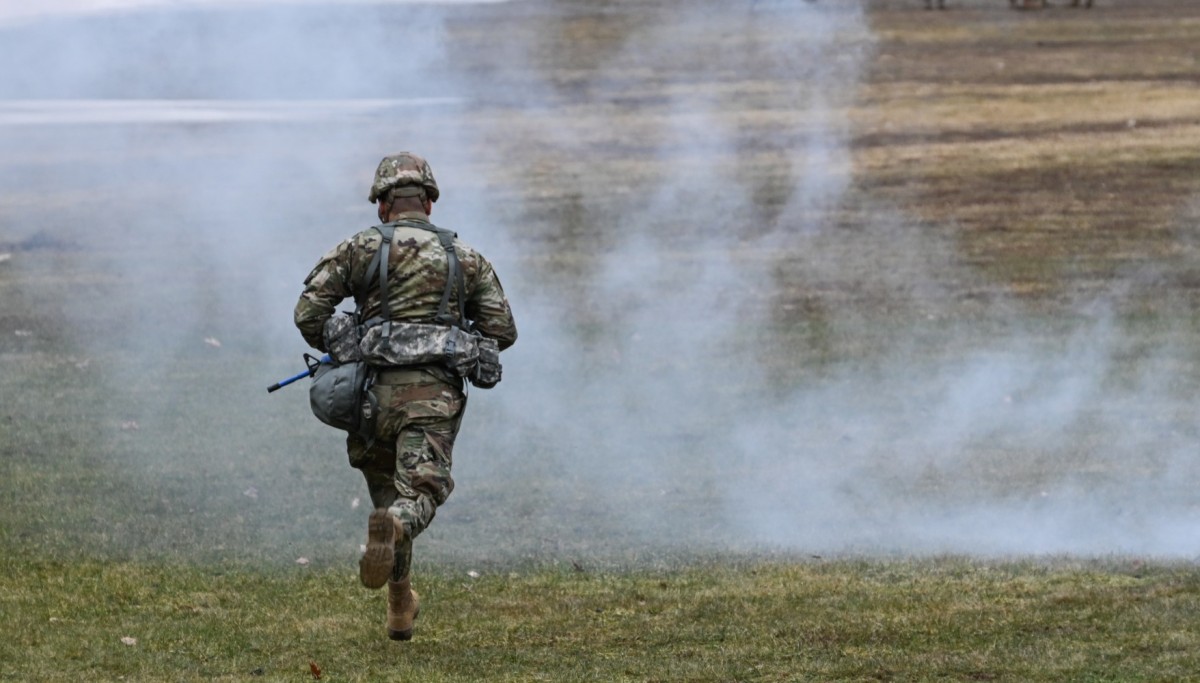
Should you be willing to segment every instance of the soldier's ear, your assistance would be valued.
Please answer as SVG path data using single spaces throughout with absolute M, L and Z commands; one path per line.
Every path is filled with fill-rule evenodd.
M 377 203 L 377 214 L 381 222 L 387 222 L 388 216 L 387 204 L 384 199 L 380 199 Z
M 432 211 L 433 202 L 427 196 L 423 201 L 423 206 L 424 210 L 427 215 L 431 215 Z

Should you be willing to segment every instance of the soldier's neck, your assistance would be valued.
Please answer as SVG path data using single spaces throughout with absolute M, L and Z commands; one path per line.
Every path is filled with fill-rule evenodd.
M 429 217 L 427 213 L 422 210 L 410 210 L 408 211 L 394 211 L 389 214 L 385 222 L 392 222 L 400 220 L 415 219 L 427 221 Z

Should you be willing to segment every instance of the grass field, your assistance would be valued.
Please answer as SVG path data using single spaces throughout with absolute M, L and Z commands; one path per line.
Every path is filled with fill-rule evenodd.
M 6 559 L 5 611 L 13 616 L 2 647 L 7 673 L 17 680 L 312 680 L 311 662 L 326 680 L 528 681 L 532 680 L 725 681 L 853 680 L 1160 681 L 1192 680 L 1196 667 L 1197 577 L 1191 568 L 1119 563 L 976 563 L 957 558 L 920 562 L 858 561 L 701 565 L 670 571 L 594 575 L 569 571 L 512 572 L 477 577 L 439 572 L 424 576 L 421 636 L 402 648 L 380 636 L 381 600 L 366 591 L 347 591 L 356 577 L 348 570 L 229 571 L 157 564 L 50 561 L 22 557 Z
M 54 34 L 79 47 L 45 63 L 42 77 L 0 82 L 20 102 L 0 107 L 0 681 L 313 680 L 325 680 L 534 681 L 1200 681 L 1196 395 L 1200 380 L 1200 120 L 1195 105 L 1200 9 L 1165 0 L 1019 12 L 978 0 L 927 13 L 919 0 L 854 3 L 576 2 L 425 7 L 407 34 L 426 80 L 364 69 L 369 47 L 294 67 L 295 45 L 366 36 L 406 16 L 404 7 L 133 14 L 0 28 L 0 52 Z M 455 461 L 456 492 L 417 546 L 415 586 L 426 598 L 415 641 L 400 646 L 383 638 L 383 598 L 356 585 L 355 568 L 368 504 L 359 476 L 344 464 L 339 437 L 309 418 L 302 388 L 266 396 L 264 386 L 301 368 L 290 312 L 303 277 L 322 252 L 373 217 L 362 199 L 376 158 L 399 145 L 428 155 L 444 189 L 434 215 L 490 256 L 505 282 L 522 331 L 498 390 L 474 393 Z M 443 97 L 436 105 L 383 104 L 376 114 L 116 125 L 84 121 L 54 126 L 3 123 L 39 97 L 234 98 L 248 82 L 272 98 L 375 97 L 387 77 L 394 95 Z

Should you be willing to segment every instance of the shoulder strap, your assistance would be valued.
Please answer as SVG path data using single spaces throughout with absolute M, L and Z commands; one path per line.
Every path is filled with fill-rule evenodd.
M 384 335 L 390 334 L 390 308 L 387 281 L 387 265 L 396 224 L 385 224 L 374 228 L 381 234 L 381 244 L 369 265 L 366 273 L 368 281 L 372 272 L 377 270 L 379 282 L 381 302 L 381 316 L 384 327 L 383 331 Z
M 465 287 L 463 270 L 453 243 L 454 233 L 447 231 L 438 231 L 439 240 L 447 253 L 448 267 L 447 287 L 444 291 L 437 317 L 438 323 L 454 325 L 467 329 L 465 310 Z M 458 289 L 458 316 L 456 320 L 449 315 L 449 301 L 452 291 L 456 285 Z

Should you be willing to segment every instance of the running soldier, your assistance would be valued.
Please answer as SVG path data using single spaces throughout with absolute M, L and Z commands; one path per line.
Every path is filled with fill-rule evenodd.
M 383 302 L 375 258 L 384 245 L 383 229 L 372 227 L 344 240 L 321 259 L 309 275 L 294 312 L 294 321 L 308 345 L 329 353 L 326 325 L 340 302 L 352 296 L 358 307 L 358 323 L 387 319 L 410 329 L 449 329 L 446 316 L 484 338 L 494 340 L 502 351 L 517 340 L 515 323 L 503 289 L 488 260 L 448 231 L 433 226 L 428 219 L 440 193 L 427 161 L 407 151 L 383 158 L 378 167 L 367 199 L 376 205 L 381 228 L 394 229 L 384 264 L 387 300 Z M 350 432 L 347 438 L 349 464 L 363 473 L 374 509 L 369 518 L 366 550 L 360 562 L 360 581 L 370 589 L 388 585 L 387 634 L 394 640 L 411 640 L 420 597 L 411 588 L 412 541 L 426 529 L 455 486 L 451 477 L 452 451 L 466 403 L 463 375 L 440 362 L 378 366 L 371 391 L 378 405 L 373 440 Z

